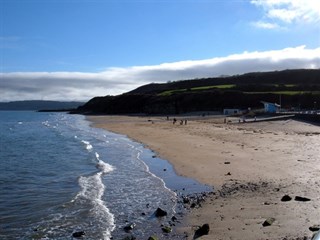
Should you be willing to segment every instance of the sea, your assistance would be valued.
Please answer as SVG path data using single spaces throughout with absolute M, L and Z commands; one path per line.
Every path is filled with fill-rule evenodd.
M 150 235 L 155 235 L 160 239 L 174 239 L 173 235 L 169 236 L 161 231 L 161 225 L 167 225 L 173 216 L 180 216 L 182 209 L 178 202 L 180 195 L 194 194 L 212 191 L 212 187 L 203 185 L 189 178 L 178 176 L 169 162 L 156 156 L 157 155 L 143 145 L 132 140 L 123 135 L 116 134 L 102 129 L 92 127 L 91 123 L 83 115 L 73 115 L 65 113 L 51 113 L 27 111 L 0 111 L 0 239 L 72 239 L 75 233 L 85 234 L 81 239 L 123 239 L 129 236 L 133 236 L 137 239 L 148 239 Z M 164 210 L 169 214 L 162 218 L 156 218 L 154 212 L 158 207 Z M 134 226 L 132 230 L 124 228 L 130 225 Z

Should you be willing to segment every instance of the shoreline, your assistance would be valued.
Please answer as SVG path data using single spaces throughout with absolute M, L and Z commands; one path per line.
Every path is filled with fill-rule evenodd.
M 183 115 L 183 119 L 188 119 L 187 125 L 173 124 L 164 117 L 95 116 L 86 116 L 88 120 L 92 122 L 94 126 L 125 135 L 134 140 L 142 143 L 147 147 L 157 153 L 160 158 L 168 160 L 174 167 L 178 175 L 185 176 L 214 187 L 217 192 L 204 203 L 202 207 L 193 209 L 186 217 L 179 230 L 188 234 L 188 239 L 192 239 L 195 227 L 206 223 L 210 225 L 210 234 L 200 239 L 297 239 L 310 238 L 313 234 L 308 228 L 314 225 L 320 224 L 317 213 L 320 209 L 320 178 L 318 173 L 320 169 L 318 162 L 320 155 L 320 131 L 319 127 L 291 120 L 284 121 L 242 124 L 223 124 L 223 119 L 215 118 L 193 119 Z M 295 195 L 310 198 L 309 202 L 294 201 Z M 263 222 L 269 218 L 275 219 L 271 226 L 266 227 L 262 226 Z M 292 201 L 282 203 L 281 198 L 285 195 L 291 195 Z

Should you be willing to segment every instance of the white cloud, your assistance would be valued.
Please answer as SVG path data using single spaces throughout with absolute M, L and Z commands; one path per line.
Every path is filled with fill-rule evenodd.
M 267 23 L 271 22 L 273 25 L 275 21 L 278 25 L 278 26 L 282 25 L 293 24 L 320 24 L 320 0 L 251 0 L 251 3 L 263 9 L 264 13 L 263 22 Z M 265 28 L 264 25 L 254 24 L 256 27 L 260 27 Z
M 275 29 L 279 28 L 279 25 L 275 23 L 264 22 L 262 21 L 256 21 L 258 22 L 253 22 L 252 25 L 258 28 L 269 29 Z
M 75 72 L 22 72 L 0 73 L 0 101 L 39 99 L 52 100 L 88 100 L 95 96 L 113 95 L 123 93 L 132 90 L 137 87 L 152 82 L 164 82 L 176 80 L 188 79 L 226 75 L 242 74 L 247 72 L 266 71 L 289 69 L 311 68 L 316 69 L 320 68 L 320 48 L 308 49 L 304 46 L 261 52 L 247 52 L 216 58 L 194 61 L 185 61 L 149 66 L 136 66 L 124 68 L 109 68 L 104 71 L 95 73 Z

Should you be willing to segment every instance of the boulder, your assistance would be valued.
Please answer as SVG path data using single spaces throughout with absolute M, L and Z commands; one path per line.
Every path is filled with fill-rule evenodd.
M 164 233 L 168 233 L 172 232 L 172 228 L 168 226 L 164 226 L 163 228 L 162 226 L 162 230 Z
M 284 195 L 281 199 L 282 203 L 283 202 L 291 201 L 292 199 L 293 198 L 288 195 Z
M 173 222 L 178 220 L 177 219 L 175 216 L 174 216 L 173 215 L 171 219 Z
M 311 199 L 304 197 L 296 196 L 295 199 L 295 201 L 301 201 L 302 202 L 311 201 Z
M 209 234 L 209 230 L 210 230 L 209 224 L 204 224 L 196 230 L 194 235 L 194 239 L 198 238 L 204 235 L 208 235 Z
M 156 212 L 155 210 L 155 215 L 156 217 L 160 217 L 167 216 L 167 212 L 161 209 L 162 208 L 157 208 Z
M 135 223 L 132 223 L 124 227 L 124 230 L 127 232 L 131 231 L 132 230 L 133 230 L 136 225 Z
M 85 234 L 85 232 L 83 231 L 78 231 L 80 232 L 75 232 L 71 235 L 75 238 L 80 238 L 84 236 Z
M 275 218 L 269 218 L 265 220 L 262 224 L 263 227 L 271 226 L 274 222 L 275 220 Z
M 310 227 L 309 226 L 309 230 L 313 232 L 319 231 L 320 229 L 320 225 L 314 225 Z

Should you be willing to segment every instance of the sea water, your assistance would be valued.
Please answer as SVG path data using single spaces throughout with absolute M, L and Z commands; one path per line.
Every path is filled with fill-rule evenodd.
M 4 111 L 0 113 L 0 239 L 71 239 L 74 232 L 85 231 L 84 239 L 121 239 L 129 234 L 122 229 L 130 223 L 137 224 L 131 233 L 139 239 L 147 239 L 149 235 L 156 234 L 161 240 L 168 237 L 161 235 L 160 221 L 152 215 L 158 207 L 168 211 L 168 218 L 176 214 L 177 194 L 186 189 L 191 193 L 196 192 L 207 191 L 211 189 L 190 179 L 177 176 L 169 163 L 156 157 L 152 151 L 122 135 L 115 134 L 104 130 L 91 127 L 89 122 L 82 115 L 71 115 L 64 113 L 48 113 Z

